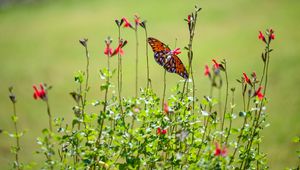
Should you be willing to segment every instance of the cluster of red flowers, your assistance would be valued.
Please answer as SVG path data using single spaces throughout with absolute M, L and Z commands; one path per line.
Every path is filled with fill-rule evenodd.
M 125 17 L 122 18 L 122 23 L 124 23 L 123 27 L 124 26 L 126 28 L 133 28 L 134 30 L 134 28 L 127 18 Z M 141 23 L 142 23 L 139 16 L 138 15 L 134 15 L 134 20 L 136 28 L 135 26 L 136 29 L 138 25 L 141 25 L 142 27 Z
M 275 38 L 275 35 L 273 29 L 270 29 L 266 31 L 266 35 L 267 35 L 269 39 L 268 38 L 268 43 L 267 41 L 264 34 L 260 31 L 259 32 L 258 38 L 264 42 L 265 43 L 269 44 L 271 41 L 272 40 L 276 39 Z
M 104 54 L 110 57 L 115 56 L 113 55 L 120 54 L 118 55 L 123 56 L 124 54 L 124 52 L 122 48 L 127 44 L 127 41 L 120 40 L 118 47 L 114 50 L 110 47 L 112 41 L 109 37 L 105 42 L 106 46 L 104 50 Z M 141 22 L 140 19 L 141 18 L 137 15 L 134 15 L 134 16 L 135 27 L 134 28 L 127 18 L 123 17 L 119 22 L 119 20 L 115 20 L 116 24 L 117 22 L 118 27 L 122 26 L 126 28 L 130 28 L 137 29 L 138 24 L 144 28 L 145 28 L 145 21 Z
M 124 52 L 122 48 L 127 44 L 127 41 L 125 40 L 121 40 L 120 39 L 119 44 L 115 50 L 113 50 L 110 46 L 112 42 L 113 41 L 109 38 L 105 40 L 106 48 L 104 50 L 104 54 L 108 56 L 109 57 L 111 57 L 117 54 L 120 54 L 118 55 L 123 56 L 124 54 Z
M 159 126 L 157 129 L 157 134 L 160 135 L 165 135 L 167 133 L 167 129 L 161 129 Z

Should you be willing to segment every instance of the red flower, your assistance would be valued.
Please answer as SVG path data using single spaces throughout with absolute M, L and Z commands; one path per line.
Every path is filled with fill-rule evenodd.
M 134 20 L 136 25 L 139 25 L 141 23 L 140 18 L 138 15 L 134 15 L 135 20 L 134 18 Z
M 132 28 L 132 26 L 128 20 L 124 17 L 122 19 L 124 23 L 124 27 L 127 28 L 128 27 Z
M 214 155 L 217 156 L 221 156 L 225 157 L 227 155 L 227 151 L 226 147 L 220 148 L 219 144 L 217 143 L 215 143 L 216 147 Z
M 124 55 L 124 52 L 122 48 L 126 45 L 127 41 L 122 41 L 122 39 L 119 43 L 118 47 L 116 48 L 112 54 L 112 56 L 117 54 L 121 54 L 119 55 L 122 56 Z
M 259 31 L 259 35 L 258 38 L 264 42 L 266 43 L 266 41 L 265 36 L 261 33 L 263 32 Z
M 35 86 L 37 85 L 33 85 L 34 93 L 33 95 L 34 99 L 37 99 L 35 100 L 40 99 L 45 100 L 46 98 L 46 90 L 45 92 L 44 88 L 42 84 L 40 84 L 40 90 L 37 90 L 39 89 Z
M 205 69 L 204 74 L 205 76 L 209 76 L 210 78 L 210 70 L 208 65 L 205 65 Z
M 104 54 L 108 56 L 111 56 L 113 52 L 112 48 L 110 48 L 110 43 L 109 45 L 107 42 L 106 47 L 104 51 Z
M 166 129 L 161 129 L 159 126 L 157 129 L 157 134 L 160 135 L 164 135 L 168 132 L 167 131 Z
M 171 54 L 177 55 L 181 53 L 180 48 L 177 48 L 173 50 L 172 49 Z
M 164 113 L 167 114 L 169 113 L 169 107 L 167 102 L 164 102 Z
M 167 130 L 165 129 L 164 130 L 163 128 L 162 133 L 164 136 L 167 132 Z
M 271 28 L 269 31 L 269 38 L 273 40 L 275 39 L 275 35 L 273 30 Z
M 106 48 L 104 50 L 104 54 L 111 57 L 113 52 L 112 48 L 110 46 L 111 42 L 112 44 L 112 39 L 109 37 L 107 37 L 106 41 L 105 39 Z
M 264 96 L 261 92 L 262 88 L 261 85 L 255 93 L 255 97 L 256 95 L 260 101 L 261 100 L 265 97 Z
M 214 68 L 217 69 L 221 68 L 220 67 L 220 65 L 221 64 L 217 63 L 218 62 L 214 59 L 212 60 L 214 64 Z
M 247 73 L 243 73 L 244 78 L 245 82 L 251 85 L 251 81 L 250 80 L 246 74 Z

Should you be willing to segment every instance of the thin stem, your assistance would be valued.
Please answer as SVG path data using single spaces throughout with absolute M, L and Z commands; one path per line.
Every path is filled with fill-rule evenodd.
M 122 101 L 122 94 L 121 96 L 122 90 L 122 58 L 120 54 L 118 52 L 118 92 L 119 102 L 121 113 L 122 114 L 123 114 Z M 120 27 L 118 27 L 118 40 L 120 44 L 121 36 Z
M 145 27 L 144 31 L 145 29 L 145 34 L 146 42 L 145 40 L 146 45 L 145 43 L 146 47 L 146 59 L 147 63 L 146 61 L 147 67 L 147 90 L 149 88 L 150 82 L 150 78 L 149 67 L 149 63 L 148 48 L 148 43 L 147 39 L 148 37 L 147 30 Z
M 135 96 L 138 97 L 138 45 L 139 47 L 138 37 L 137 26 L 136 24 L 135 31 L 136 45 L 136 75 L 135 90 Z
M 17 166 L 15 167 L 19 170 L 20 170 L 19 156 L 18 152 L 19 154 L 20 148 L 19 135 L 17 125 L 17 120 L 16 118 L 14 121 L 13 119 L 15 132 L 16 142 L 16 146 L 15 159 Z M 13 103 L 13 114 L 15 118 L 17 117 L 16 109 L 16 105 L 15 102 L 11 102 Z
M 227 134 L 225 141 L 225 146 L 228 142 L 228 139 L 231 133 L 232 121 L 232 116 L 234 109 L 234 107 L 232 107 L 230 113 L 230 119 L 229 126 Z M 234 105 L 234 91 L 232 91 L 232 97 L 231 104 Z
M 47 107 L 48 120 L 49 122 L 48 121 L 49 125 L 49 129 L 52 134 L 52 116 L 50 110 L 50 106 L 48 100 L 49 99 L 45 100 Z M 50 133 L 49 136 L 50 138 Z
M 166 70 L 164 70 L 164 86 L 163 91 L 162 104 L 162 110 L 164 110 L 165 94 L 166 88 Z
M 110 57 L 112 56 L 108 55 L 107 58 L 107 63 L 108 75 L 106 81 L 107 88 L 105 90 L 105 96 L 103 109 L 103 113 L 106 114 L 107 105 L 107 101 L 108 91 L 110 84 Z M 104 125 L 104 119 L 102 115 L 100 115 L 101 119 L 100 125 L 100 129 L 96 143 L 96 146 L 99 145 L 102 134 L 102 130 Z
M 83 103 L 84 101 L 82 108 L 84 114 L 84 111 L 86 103 L 87 92 L 89 87 L 88 88 L 89 78 L 89 54 L 87 46 L 85 46 L 86 62 L 86 81 L 85 85 L 84 98 Z
M 228 78 L 227 69 L 226 62 L 224 65 L 225 67 L 225 72 L 226 88 L 226 92 L 225 101 L 224 110 L 222 118 L 222 123 L 221 132 L 223 132 L 225 119 L 225 115 L 227 111 L 228 94 L 229 88 Z M 223 134 L 221 137 L 221 143 L 222 141 Z
M 243 134 L 244 129 L 247 121 L 247 117 L 245 117 L 244 120 L 242 127 L 240 131 L 240 133 L 238 137 L 237 146 L 235 148 L 230 160 L 229 165 L 233 162 L 234 158 L 238 148 L 239 148 L 241 138 Z
M 51 149 L 49 148 L 50 144 L 51 136 L 53 131 L 52 128 L 52 116 L 50 111 L 50 107 L 49 102 L 47 97 L 45 101 L 47 106 L 47 111 L 49 123 L 49 128 L 50 132 L 48 136 L 48 139 L 46 143 L 47 147 L 47 149 Z M 53 165 L 50 163 L 52 160 L 51 155 L 49 155 L 45 153 L 47 160 L 48 161 L 50 165 L 50 169 L 53 169 Z

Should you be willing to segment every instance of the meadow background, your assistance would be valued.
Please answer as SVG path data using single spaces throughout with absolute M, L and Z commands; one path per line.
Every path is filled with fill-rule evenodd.
M 263 150 L 268 154 L 269 165 L 271 169 L 281 169 L 299 164 L 295 151 L 300 147 L 291 142 L 292 137 L 300 135 L 300 94 L 299 90 L 300 78 L 299 74 L 300 68 L 300 21 L 300 1 L 296 0 L 284 1 L 259 0 L 245 1 L 241 0 L 233 1 L 175 0 L 169 1 L 153 0 L 149 1 L 131 0 L 110 1 L 106 0 L 97 1 L 65 0 L 39 1 L 2 6 L 0 11 L 0 129 L 12 131 L 14 126 L 10 120 L 12 106 L 8 98 L 8 86 L 14 85 L 18 101 L 17 108 L 19 119 L 19 127 L 28 131 L 21 140 L 22 150 L 20 154 L 22 162 L 39 161 L 39 156 L 34 153 L 37 149 L 36 139 L 41 133 L 41 129 L 47 126 L 47 119 L 45 107 L 43 102 L 33 100 L 33 92 L 32 85 L 43 82 L 53 85 L 53 89 L 49 92 L 49 98 L 54 116 L 65 117 L 69 120 L 73 115 L 72 107 L 74 103 L 69 93 L 76 88 L 72 75 L 79 70 L 84 70 L 85 64 L 84 50 L 77 40 L 87 36 L 91 59 L 91 92 L 88 96 L 89 100 L 97 99 L 104 95 L 99 91 L 100 81 L 98 70 L 106 66 L 106 58 L 103 53 L 104 46 L 104 39 L 109 35 L 115 40 L 117 39 L 117 27 L 113 21 L 124 16 L 133 21 L 133 15 L 137 14 L 147 21 L 148 34 L 159 39 L 173 47 L 177 38 L 177 47 L 183 48 L 188 42 L 188 28 L 184 20 L 197 3 L 203 9 L 199 15 L 194 44 L 194 66 L 197 94 L 200 97 L 208 93 L 209 82 L 203 74 L 204 64 L 210 64 L 212 57 L 219 60 L 226 58 L 229 70 L 230 87 L 239 88 L 239 84 L 234 80 L 241 77 L 243 71 L 249 74 L 254 70 L 259 74 L 262 70 L 260 55 L 265 46 L 258 39 L 258 31 L 273 28 L 275 32 L 275 41 L 271 44 L 275 50 L 271 55 L 269 87 L 267 96 L 269 100 L 268 108 L 269 112 L 268 122 L 272 125 L 264 130 Z M 131 64 L 135 59 L 135 48 L 134 31 L 129 29 L 122 29 L 123 38 L 128 40 L 123 59 L 124 77 L 123 93 L 127 96 L 134 95 L 133 83 L 135 76 L 135 67 Z M 152 51 L 149 51 L 150 61 L 150 76 L 154 90 L 160 95 L 163 87 L 163 69 L 153 60 Z M 10 152 L 10 145 L 15 142 L 2 133 L 0 139 L 0 169 L 8 169 L 8 164 L 13 160 L 13 156 Z M 146 87 L 145 35 L 142 29 L 139 30 L 140 50 L 139 86 Z M 167 96 L 171 94 L 171 89 L 181 78 L 174 74 L 167 74 Z M 187 64 L 187 56 L 185 51 L 178 56 Z M 113 67 L 117 67 L 115 57 Z M 235 98 L 240 98 L 238 90 Z

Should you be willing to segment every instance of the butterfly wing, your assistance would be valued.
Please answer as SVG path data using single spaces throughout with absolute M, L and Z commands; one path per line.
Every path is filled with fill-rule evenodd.
M 154 38 L 150 37 L 148 38 L 148 42 L 152 48 L 152 49 L 154 53 L 154 57 L 156 61 L 159 65 L 164 66 L 166 58 L 166 55 L 170 52 L 170 48 L 166 45 L 160 41 Z
M 154 53 L 154 57 L 157 63 L 164 67 L 167 71 L 172 73 L 176 73 L 182 77 L 186 79 L 189 77 L 189 76 L 181 60 L 175 55 L 170 55 L 170 51 L 171 51 L 169 47 L 160 41 L 154 38 L 150 37 L 148 38 L 148 42 L 152 48 L 152 49 Z
M 178 56 L 173 54 L 173 55 L 168 57 L 167 60 L 167 61 L 164 65 L 164 67 L 168 72 L 175 73 L 179 75 L 185 79 L 188 79 L 189 75 L 187 72 L 187 71 L 181 60 L 180 60 Z

